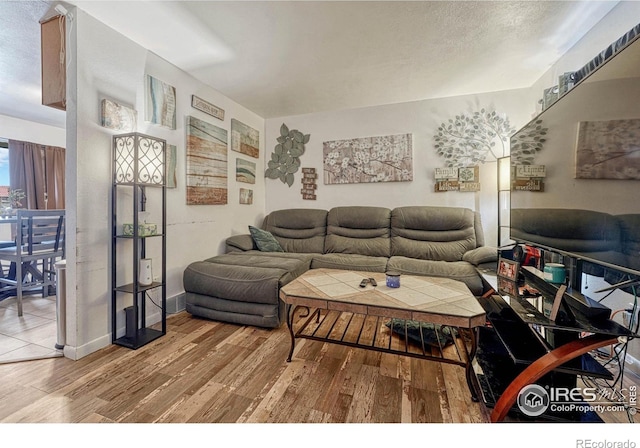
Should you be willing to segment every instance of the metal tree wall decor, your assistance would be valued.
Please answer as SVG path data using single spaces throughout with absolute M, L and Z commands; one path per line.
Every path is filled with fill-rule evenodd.
M 510 149 L 511 165 L 532 165 L 537 152 L 541 151 L 546 140 L 547 128 L 543 127 L 541 119 L 529 123 L 516 134 L 512 137 L 512 144 Z
M 294 181 L 294 173 L 297 172 L 300 166 L 300 157 L 305 151 L 305 144 L 309 142 L 310 138 L 309 134 L 306 135 L 295 129 L 291 130 L 283 123 L 280 129 L 280 135 L 277 139 L 278 144 L 275 147 L 274 151 L 271 155 L 271 159 L 268 163 L 268 167 L 265 172 L 266 177 L 272 179 L 279 179 L 284 183 L 291 187 Z
M 508 147 L 504 145 L 509 141 L 509 137 L 515 132 L 515 128 L 511 127 L 509 119 L 498 114 L 494 111 L 488 111 L 483 109 L 470 115 L 461 114 L 441 124 L 438 128 L 437 133 L 434 137 L 436 150 L 439 155 L 445 158 L 445 167 L 464 167 L 473 166 L 483 163 L 488 160 L 495 160 L 508 154 Z

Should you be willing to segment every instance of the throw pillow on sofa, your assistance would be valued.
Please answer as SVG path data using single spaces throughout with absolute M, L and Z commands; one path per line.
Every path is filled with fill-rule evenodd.
M 284 252 L 278 241 L 275 238 L 270 232 L 257 228 L 253 226 L 248 226 L 252 238 L 260 251 L 269 252 Z

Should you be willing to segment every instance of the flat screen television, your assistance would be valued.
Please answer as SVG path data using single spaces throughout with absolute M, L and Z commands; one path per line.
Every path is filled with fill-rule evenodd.
M 514 242 L 540 247 L 578 260 L 581 272 L 610 277 L 607 281 L 614 282 L 640 278 L 640 40 L 635 29 L 626 38 L 624 46 L 587 74 L 569 90 L 511 138 L 512 155 L 511 159 L 512 171 L 526 158 L 531 165 L 544 165 L 546 176 L 542 179 L 545 191 L 524 191 L 512 184 L 510 195 L 510 237 Z

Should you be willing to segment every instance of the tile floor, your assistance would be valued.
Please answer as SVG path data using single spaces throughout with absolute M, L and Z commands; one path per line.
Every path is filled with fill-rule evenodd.
M 23 298 L 23 316 L 18 318 L 16 298 L 10 298 L 0 301 L 0 363 L 14 362 L 52 357 L 63 356 L 62 351 L 54 349 L 57 339 L 56 312 L 56 295 L 44 298 L 39 295 L 28 295 Z

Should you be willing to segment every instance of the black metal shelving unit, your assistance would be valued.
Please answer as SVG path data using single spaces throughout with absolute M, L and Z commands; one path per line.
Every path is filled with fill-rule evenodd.
M 111 307 L 112 343 L 132 349 L 137 349 L 166 334 L 166 212 L 165 157 L 166 141 L 138 133 L 113 136 L 113 175 L 111 208 L 112 214 L 112 299 Z M 153 195 L 153 199 L 161 204 L 159 231 L 152 235 L 140 235 L 140 213 L 146 211 L 147 194 Z M 147 256 L 147 248 L 152 249 L 152 244 L 156 257 L 153 261 L 153 267 L 160 265 L 160 273 L 153 271 L 153 282 L 149 285 L 142 285 L 139 281 L 139 261 Z M 118 215 L 119 200 L 123 202 L 130 201 L 133 217 L 133 234 L 124 234 Z M 159 323 L 147 327 L 147 305 L 148 300 L 161 309 L 161 319 Z M 123 302 L 130 304 L 129 312 L 134 314 L 127 323 L 125 307 L 119 308 L 117 304 Z M 126 329 L 124 336 L 118 326 L 118 322 L 125 322 Z M 160 299 L 155 301 L 149 296 L 160 290 Z M 123 275 L 122 269 L 123 265 L 127 267 Z M 156 260 L 159 252 L 161 260 Z M 126 317 L 119 321 L 118 316 Z

